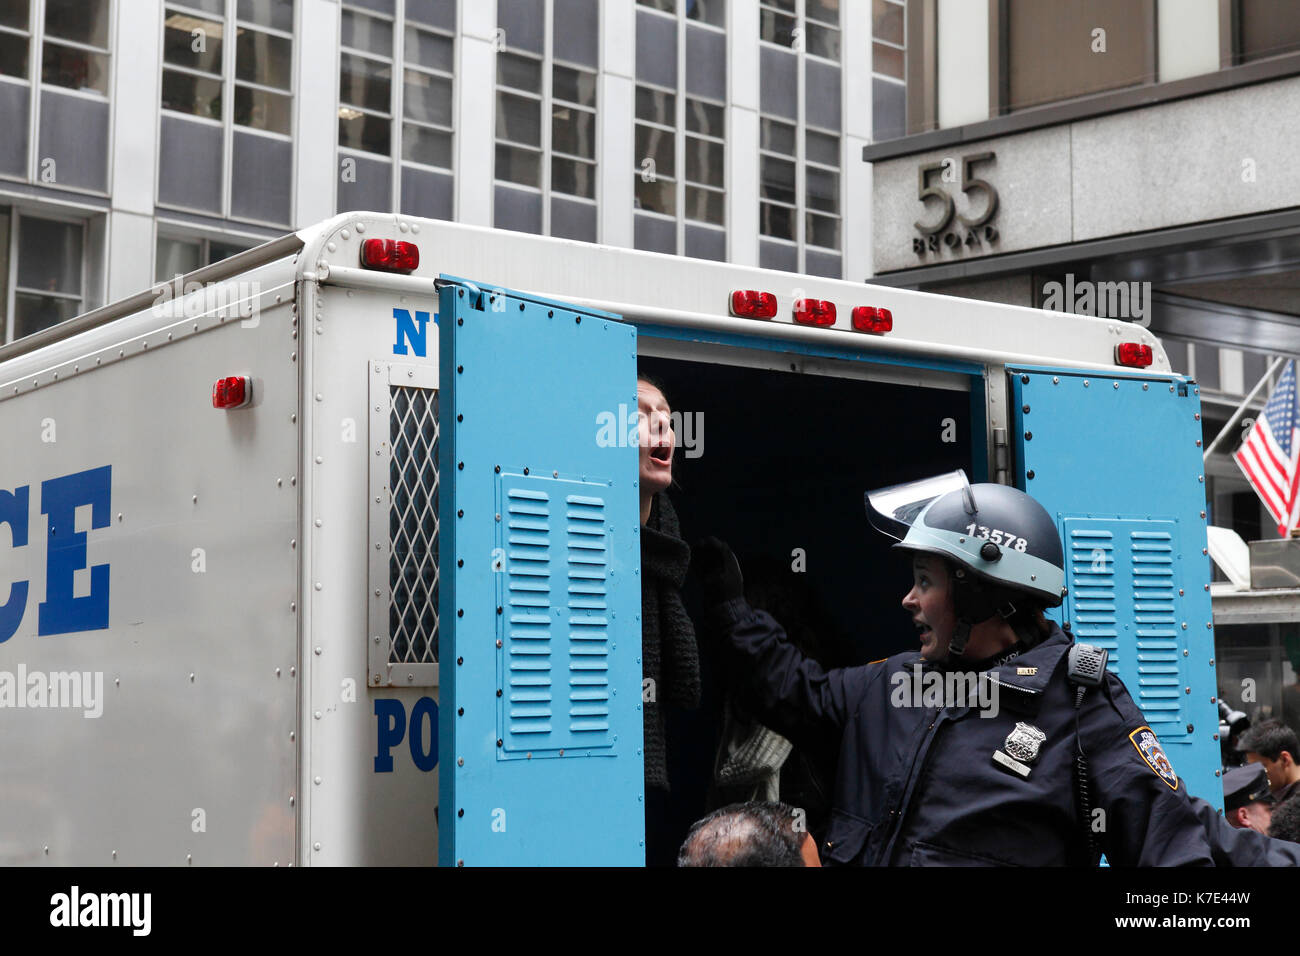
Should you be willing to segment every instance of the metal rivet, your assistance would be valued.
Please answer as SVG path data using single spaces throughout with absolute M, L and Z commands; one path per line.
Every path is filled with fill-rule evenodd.
M 1030 411 L 1030 406 L 1026 403 L 1022 408 L 1023 413 L 1028 414 Z
M 463 817 L 464 815 L 464 810 L 465 809 L 461 808 L 457 810 L 457 816 L 459 817 Z
M 463 373 L 463 365 L 458 365 L 457 370 L 458 373 Z
M 1026 374 L 1022 374 L 1021 378 L 1022 384 L 1028 384 L 1030 381 L 1030 377 Z
M 1186 686 L 1185 691 L 1186 695 L 1191 693 L 1191 688 Z
M 1200 417 L 1200 413 L 1194 413 L 1194 420 L 1199 421 L 1201 416 Z
M 1149 384 L 1147 383 L 1143 383 L 1142 387 L 1145 392 L 1149 389 Z
M 463 657 L 459 657 L 458 656 L 457 661 L 458 666 L 463 666 Z
M 1118 381 L 1117 381 L 1113 383 L 1113 387 L 1117 390 L 1120 386 Z
M 1032 469 L 1027 472 L 1027 479 L 1033 480 L 1035 476 L 1035 472 Z
M 463 608 L 462 609 L 458 609 L 457 614 L 458 617 L 463 617 L 464 613 Z
M 464 462 L 462 461 L 458 463 L 458 470 L 463 470 L 464 468 Z
M 1053 376 L 1053 384 L 1059 384 L 1059 377 L 1055 376 Z
M 1025 435 L 1025 440 L 1032 440 L 1032 432 L 1026 430 Z
M 464 515 L 463 509 L 458 509 L 457 514 L 458 518 L 463 518 L 463 513 Z
M 458 716 L 463 716 L 464 714 L 464 709 L 465 708 L 462 707 L 458 708 Z
M 497 638 L 496 643 L 496 647 L 498 648 L 502 648 L 503 644 L 502 640 Z
M 1084 387 L 1089 387 L 1090 385 L 1090 381 L 1086 379 L 1083 382 Z
M 497 689 L 496 694 L 497 697 L 499 698 L 503 696 L 503 693 L 501 689 Z

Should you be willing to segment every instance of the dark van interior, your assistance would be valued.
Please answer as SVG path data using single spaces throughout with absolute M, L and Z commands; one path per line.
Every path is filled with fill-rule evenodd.
M 688 544 L 711 534 L 729 543 L 741 564 L 748 601 L 772 614 L 795 644 L 827 668 L 866 663 L 916 646 L 915 630 L 900 601 L 911 585 L 911 567 L 866 520 L 864 491 L 960 468 L 976 482 L 987 478 L 972 471 L 972 408 L 970 392 L 732 365 L 643 356 L 637 365 L 661 387 L 672 409 L 691 419 L 678 437 L 670 496 Z M 647 792 L 647 864 L 671 866 L 691 824 L 713 809 L 748 795 L 714 785 L 714 767 L 728 699 L 742 717 L 757 719 L 747 705 L 743 675 L 728 673 L 715 635 L 708 633 L 698 578 L 693 571 L 682 596 L 696 628 L 701 657 L 702 703 L 695 712 L 664 705 L 671 793 Z M 830 804 L 839 740 L 797 740 L 780 773 L 780 800 L 805 811 L 807 827 L 820 844 Z

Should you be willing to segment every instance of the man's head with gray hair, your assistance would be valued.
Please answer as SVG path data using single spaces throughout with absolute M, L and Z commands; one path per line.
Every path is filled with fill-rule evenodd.
M 808 835 L 804 830 L 795 828 L 795 820 L 803 818 L 795 809 L 782 803 L 753 801 L 724 807 L 711 813 L 693 825 L 678 854 L 678 867 L 801 867 L 808 864 L 801 850 Z

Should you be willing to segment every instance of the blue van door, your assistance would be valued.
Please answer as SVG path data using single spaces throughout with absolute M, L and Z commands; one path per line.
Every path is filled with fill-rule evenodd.
M 636 428 L 636 329 L 613 316 L 444 276 L 440 281 L 440 593 L 439 860 L 448 866 L 639 865 L 644 863 L 638 472 Z
M 1067 595 L 1056 619 L 1079 641 L 1107 648 L 1111 668 L 1121 677 L 1190 793 L 1222 806 L 1216 686 L 1202 459 L 1199 389 L 1183 379 L 1089 374 L 1057 369 L 1023 368 L 1011 370 L 1016 485 L 1038 499 L 1055 516 L 1064 546 Z

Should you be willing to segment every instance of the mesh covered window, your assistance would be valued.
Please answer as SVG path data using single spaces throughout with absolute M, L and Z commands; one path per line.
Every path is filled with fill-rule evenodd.
M 370 685 L 426 686 L 437 685 L 439 574 L 438 390 L 432 386 L 432 368 L 377 364 L 372 366 L 371 395 L 371 442 L 375 451 L 371 474 L 370 650 Z M 425 321 L 426 334 L 437 334 L 431 321 Z

